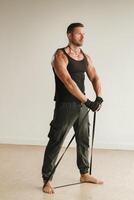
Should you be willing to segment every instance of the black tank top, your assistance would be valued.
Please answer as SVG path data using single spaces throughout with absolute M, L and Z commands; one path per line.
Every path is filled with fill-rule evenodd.
M 59 50 L 62 50 L 68 59 L 68 62 L 67 69 L 71 77 L 75 82 L 83 94 L 85 94 L 85 87 L 84 82 L 85 78 L 85 74 L 87 66 L 87 59 L 85 55 L 81 49 L 81 51 L 84 57 L 81 61 L 80 59 L 79 61 L 72 58 L 67 54 L 64 48 L 63 48 Z M 54 70 L 55 80 L 55 93 L 54 100 L 57 102 L 72 102 L 81 103 L 78 99 L 69 92 L 61 80 L 59 79 Z

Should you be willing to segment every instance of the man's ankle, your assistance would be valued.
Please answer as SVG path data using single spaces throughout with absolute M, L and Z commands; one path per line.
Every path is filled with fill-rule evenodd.
M 90 175 L 89 174 L 87 171 L 86 173 L 82 173 L 80 174 L 82 177 L 86 175 Z

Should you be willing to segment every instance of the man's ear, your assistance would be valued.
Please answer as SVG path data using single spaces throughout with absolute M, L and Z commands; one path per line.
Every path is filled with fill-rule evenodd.
M 68 33 L 67 36 L 70 41 L 71 38 L 71 33 Z

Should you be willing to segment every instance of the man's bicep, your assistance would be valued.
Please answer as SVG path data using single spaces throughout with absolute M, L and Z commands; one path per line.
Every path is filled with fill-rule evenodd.
M 71 78 L 71 77 L 67 70 L 67 64 L 62 57 L 56 57 L 54 60 L 54 62 L 53 67 L 56 74 L 63 83 L 69 78 Z
M 90 80 L 91 81 L 93 81 L 97 74 L 96 73 L 95 67 L 93 66 L 88 65 L 87 68 L 86 72 L 88 77 Z
M 86 72 L 88 77 L 90 80 L 91 81 L 93 81 L 97 74 L 96 75 L 96 71 L 92 61 L 90 57 L 87 57 L 87 59 L 88 63 Z
M 56 74 L 61 81 L 64 81 L 69 75 L 66 69 L 63 65 L 55 65 L 54 68 L 54 70 Z

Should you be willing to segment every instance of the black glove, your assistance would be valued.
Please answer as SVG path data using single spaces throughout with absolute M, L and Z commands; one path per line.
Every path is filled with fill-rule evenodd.
M 85 103 L 86 106 L 94 112 L 99 108 L 100 104 L 96 101 L 90 101 L 88 98 L 87 101 Z
M 95 101 L 96 101 L 100 104 L 102 104 L 103 100 L 101 97 L 97 96 Z
M 97 110 L 103 101 L 104 100 L 100 97 L 96 97 L 96 100 L 94 101 L 90 101 L 88 98 L 87 101 L 85 103 L 86 106 L 94 112 L 97 111 Z

